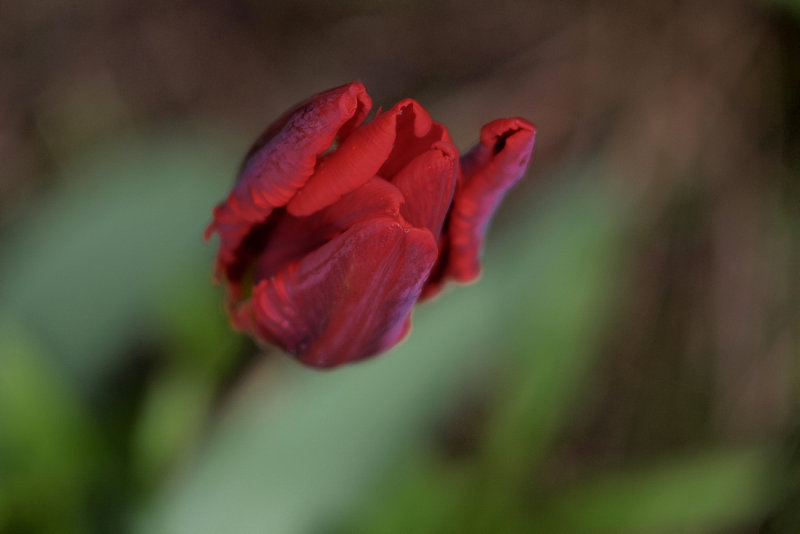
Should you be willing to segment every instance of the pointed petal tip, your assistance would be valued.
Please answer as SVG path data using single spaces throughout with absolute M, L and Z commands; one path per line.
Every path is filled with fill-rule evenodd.
M 421 104 L 412 98 L 407 98 L 400 101 L 393 107 L 391 111 L 398 115 L 403 115 L 407 113 L 412 114 L 414 118 L 413 127 L 415 137 L 423 137 L 429 132 L 433 124 L 430 114 L 425 110 Z
M 401 208 L 401 212 L 406 221 L 416 227 L 429 229 L 438 240 L 455 192 L 458 173 L 458 151 L 450 142 L 438 141 L 433 144 L 430 149 L 417 156 L 395 175 L 392 182 L 402 193 L 406 201 Z

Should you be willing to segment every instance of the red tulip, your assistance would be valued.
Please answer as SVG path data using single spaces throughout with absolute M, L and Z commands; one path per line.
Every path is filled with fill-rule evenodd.
M 228 309 L 234 326 L 296 355 L 305 365 L 331 367 L 372 356 L 397 344 L 409 333 L 411 308 L 423 296 L 434 295 L 449 276 L 462 283 L 474 280 L 480 272 L 479 259 L 483 237 L 492 215 L 507 190 L 523 176 L 534 144 L 535 127 L 523 119 L 500 119 L 483 127 L 480 144 L 460 159 L 445 127 L 435 122 L 417 102 L 407 99 L 364 123 L 372 102 L 361 83 L 354 82 L 317 95 L 290 110 L 260 136 L 245 158 L 237 183 L 225 201 L 216 207 L 206 237 L 217 231 L 221 239 L 215 271 L 225 284 Z

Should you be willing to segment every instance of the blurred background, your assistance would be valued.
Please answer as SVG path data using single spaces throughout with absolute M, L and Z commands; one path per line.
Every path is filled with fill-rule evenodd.
M 0 3 L 0 533 L 354 533 L 435 532 L 631 533 L 800 533 L 800 3 L 794 1 L 666 2 L 561 0 L 270 2 L 44 0 Z M 229 189 L 242 154 L 265 126 L 296 101 L 349 80 L 363 80 L 378 107 L 412 96 L 448 127 L 462 150 L 477 142 L 480 126 L 497 117 L 524 116 L 538 125 L 537 147 L 527 176 L 506 200 L 490 231 L 483 280 L 418 306 L 412 336 L 396 350 L 370 361 L 329 372 L 312 371 L 229 330 L 211 273 L 216 244 L 201 240 L 213 206 Z

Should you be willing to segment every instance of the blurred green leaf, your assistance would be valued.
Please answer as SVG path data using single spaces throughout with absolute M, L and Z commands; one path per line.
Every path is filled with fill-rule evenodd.
M 587 246 L 586 228 L 609 225 L 619 232 L 623 221 L 613 206 L 578 211 L 567 207 L 581 197 L 584 207 L 608 202 L 608 197 L 587 185 L 550 198 L 543 215 L 520 223 L 508 237 L 518 253 L 513 262 L 488 261 L 486 278 L 478 285 L 447 294 L 434 303 L 422 306 L 415 318 L 415 330 L 407 341 L 389 355 L 330 373 L 312 371 L 280 359 L 280 382 L 265 382 L 241 399 L 217 428 L 203 451 L 153 504 L 138 526 L 142 532 L 203 534 L 222 531 L 286 533 L 307 532 L 345 514 L 398 452 L 414 443 L 469 373 L 499 364 L 497 353 L 508 341 L 508 325 L 518 325 L 521 312 L 533 304 L 548 309 L 557 303 L 545 301 L 532 291 L 551 283 L 564 284 L 563 277 L 530 284 L 539 276 L 545 277 L 558 270 L 538 272 L 550 255 Z M 571 298 L 570 286 L 547 294 L 554 299 Z M 541 247 L 552 230 L 562 238 L 553 247 Z
M 222 292 L 220 287 L 211 283 L 208 263 L 200 263 L 181 270 L 179 275 L 155 291 L 149 298 L 148 310 L 152 313 L 160 337 L 163 341 L 165 356 L 170 360 L 167 364 L 203 379 L 214 381 L 232 365 L 231 353 L 241 342 L 242 336 L 231 329 L 224 307 L 221 303 Z
M 507 376 L 487 430 L 487 443 L 484 458 L 493 464 L 488 468 L 492 477 L 503 479 L 526 479 L 532 465 L 545 450 L 561 426 L 597 353 L 598 337 L 613 315 L 612 291 L 619 274 L 622 209 L 603 191 L 597 191 L 590 197 L 586 191 L 572 189 L 562 196 L 558 207 L 536 221 L 532 238 L 536 245 L 517 250 L 516 254 L 506 251 L 506 257 L 517 257 L 524 269 L 511 269 L 511 287 L 526 288 L 517 295 L 519 313 L 509 316 L 509 340 L 514 358 L 506 371 Z
M 182 134 L 147 140 L 134 138 L 97 151 L 96 156 L 79 161 L 64 173 L 63 187 L 56 190 L 9 235 L 0 264 L 0 300 L 44 342 L 78 384 L 90 385 L 114 363 L 110 357 L 145 323 L 144 300 L 167 281 L 175 279 L 186 266 L 207 265 L 210 272 L 213 247 L 202 241 L 202 230 L 209 220 L 211 208 L 230 184 L 236 163 L 221 141 Z
M 467 463 L 460 468 L 444 467 L 438 458 L 432 458 L 429 453 L 419 452 L 408 461 L 401 461 L 394 465 L 384 484 L 362 501 L 359 512 L 353 524 L 341 529 L 345 533 L 393 534 L 399 532 L 423 532 L 427 533 L 463 531 L 464 507 L 468 505 L 474 479 Z
M 65 384 L 32 336 L 9 316 L 0 313 L 0 428 L 0 531 L 10 531 L 15 528 L 32 529 L 37 532 L 77 532 L 86 528 L 80 504 L 87 491 L 95 450 L 90 425 L 74 392 Z
M 164 345 L 166 361 L 162 362 L 159 374 L 150 382 L 139 418 L 133 444 L 136 471 L 142 483 L 147 486 L 157 483 L 179 457 L 189 449 L 205 422 L 219 382 L 223 375 L 235 361 L 233 355 L 239 336 L 232 331 L 221 305 L 218 289 L 209 283 L 207 270 L 199 265 L 193 269 L 185 269 L 180 277 L 158 291 L 159 298 L 152 298 L 154 312 Z
M 626 474 L 614 473 L 583 482 L 575 488 L 552 497 L 536 516 L 542 532 L 586 533 L 669 533 L 686 530 L 697 531 L 716 531 L 756 517 L 765 511 L 771 497 L 768 484 L 770 475 L 769 453 L 764 449 L 721 451 L 669 462 L 637 472 Z
M 208 380 L 202 380 L 192 374 L 171 372 L 161 375 L 152 383 L 141 413 L 132 445 L 136 464 L 134 467 L 142 484 L 148 487 L 159 480 L 171 465 L 195 438 L 206 419 L 214 391 Z

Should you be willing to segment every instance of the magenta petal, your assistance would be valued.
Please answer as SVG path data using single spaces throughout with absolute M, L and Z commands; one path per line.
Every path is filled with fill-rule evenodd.
M 411 161 L 392 179 L 392 183 L 402 192 L 407 201 L 401 208 L 402 216 L 413 226 L 428 228 L 438 240 L 454 194 L 458 172 L 458 151 L 452 144 L 445 142 L 437 142 L 432 149 L 422 153 Z
M 360 223 L 270 279 L 261 281 L 254 290 L 251 327 L 263 338 L 275 341 L 306 364 L 319 367 L 331 367 L 371 356 L 386 348 L 386 337 L 398 332 L 398 324 L 403 324 L 417 299 L 437 254 L 436 244 L 430 231 L 406 227 L 392 218 L 380 218 Z
M 480 143 L 461 159 L 462 178 L 457 187 L 448 226 L 449 254 L 446 267 L 447 274 L 462 282 L 474 280 L 480 273 L 480 255 L 485 232 L 492 216 L 507 191 L 524 175 L 533 149 L 535 138 L 535 127 L 523 118 L 495 120 L 482 128 Z
M 215 231 L 219 233 L 221 241 L 217 265 L 218 272 L 225 270 L 237 260 L 237 250 L 254 226 L 266 220 L 274 209 L 285 205 L 305 183 L 312 174 L 319 156 L 329 148 L 340 131 L 344 135 L 349 134 L 365 116 L 371 106 L 371 101 L 362 84 L 356 82 L 316 95 L 281 118 L 262 135 L 248 154 L 238 181 L 226 200 L 214 209 L 214 220 L 205 233 L 207 237 Z

